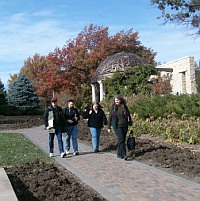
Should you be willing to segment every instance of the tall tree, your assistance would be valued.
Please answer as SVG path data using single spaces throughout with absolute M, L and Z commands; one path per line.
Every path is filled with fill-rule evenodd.
M 5 91 L 5 89 L 4 85 L 1 80 L 0 78 L 0 91 Z
M 189 28 L 193 28 L 195 30 L 195 34 L 199 36 L 200 34 L 200 0 L 151 0 L 152 3 L 157 5 L 158 9 L 162 11 L 162 15 L 158 18 L 163 18 L 165 21 L 165 23 L 169 22 L 173 22 L 173 23 L 185 25 L 189 27 Z
M 138 39 L 138 33 L 133 31 L 132 29 L 126 32 L 122 31 L 111 37 L 108 32 L 108 27 L 97 26 L 91 25 L 88 27 L 84 27 L 83 31 L 80 32 L 76 38 L 67 41 L 63 48 L 57 48 L 44 57 L 36 54 L 31 58 L 29 57 L 25 62 L 21 70 L 25 74 L 28 76 L 37 90 L 37 95 L 46 97 L 54 92 L 65 92 L 71 96 L 75 96 L 80 95 L 81 97 L 85 94 L 91 94 L 86 90 L 90 89 L 90 80 L 99 64 L 109 56 L 122 51 L 134 53 L 144 58 L 147 63 L 154 64 L 154 58 L 156 54 L 149 48 L 144 47 Z
M 22 73 L 20 73 L 17 77 L 15 81 L 11 82 L 8 86 L 7 100 L 9 105 L 14 106 L 18 109 L 22 111 L 31 111 L 37 108 L 39 103 L 38 97 L 35 91 L 35 88 L 30 81 L 26 75 Z
M 58 75 L 63 78 L 65 84 L 63 90 L 65 90 L 72 95 L 80 93 L 83 84 L 89 84 L 90 82 L 91 75 L 93 75 L 95 70 L 100 62 L 105 59 L 108 54 L 109 47 L 110 41 L 108 33 L 108 28 L 99 27 L 91 25 L 90 24 L 89 28 L 85 27 L 83 31 L 81 31 L 75 39 L 67 41 L 67 43 L 62 49 L 56 48 L 54 52 L 49 54 L 49 56 L 55 65 L 54 66 L 59 70 L 62 75 Z
M 54 80 L 56 81 L 56 79 L 50 79 L 51 78 L 47 79 L 52 81 L 49 84 L 46 80 L 50 73 L 53 73 L 54 75 L 54 69 L 51 69 L 50 66 L 52 65 L 50 61 L 47 56 L 40 56 L 40 55 L 36 53 L 33 57 L 29 57 L 27 58 L 29 59 L 25 60 L 24 65 L 21 69 L 20 72 L 24 73 L 31 81 L 34 86 L 36 89 L 37 94 L 42 97 L 46 97 L 52 95 L 52 91 L 54 90 L 51 85 L 55 86 Z
M 45 69 L 46 63 L 46 57 L 44 56 L 40 56 L 40 55 L 36 53 L 32 58 L 30 57 L 29 57 L 24 61 L 24 65 L 21 69 L 21 72 L 25 74 L 31 81 L 33 85 L 36 85 L 39 79 L 38 76 L 39 76 L 38 71 Z
M 0 104 L 5 104 L 6 102 L 5 98 L 6 96 L 6 92 L 4 86 L 4 85 L 1 80 L 0 78 Z
M 110 48 L 109 46 L 110 51 L 110 55 L 120 52 L 122 52 L 122 51 L 135 54 L 141 57 L 149 64 L 154 64 L 154 59 L 156 55 L 157 54 L 153 52 L 153 50 L 142 45 L 142 44 L 139 40 L 139 33 L 137 32 L 133 32 L 133 29 L 129 29 L 131 30 L 125 31 L 123 30 L 117 33 L 113 36 L 111 37 Z
M 138 39 L 138 33 L 131 30 L 126 32 L 122 31 L 113 36 L 109 36 L 108 30 L 107 26 L 106 28 L 95 26 L 91 24 L 89 27 L 85 27 L 83 31 L 79 33 L 75 39 L 68 41 L 66 45 L 62 49 L 56 48 L 54 52 L 49 54 L 51 61 L 55 64 L 51 67 L 55 74 L 50 73 L 51 75 L 47 76 L 47 79 L 52 80 L 53 76 L 58 82 L 56 83 L 62 82 L 63 84 L 59 90 L 64 90 L 73 95 L 75 94 L 79 94 L 84 84 L 90 85 L 90 79 L 93 75 L 100 62 L 106 59 L 106 57 L 122 51 L 134 53 L 142 57 L 149 63 L 154 63 L 154 59 L 155 55 L 152 50 L 145 47 L 141 45 L 141 43 Z

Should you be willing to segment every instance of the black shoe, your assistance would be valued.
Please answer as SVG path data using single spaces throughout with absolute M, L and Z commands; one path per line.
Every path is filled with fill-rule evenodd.
M 125 160 L 127 161 L 128 160 L 128 156 L 125 156 L 124 159 Z
M 66 155 L 66 153 L 64 152 L 61 153 L 61 158 L 64 158 Z
M 72 154 L 74 155 L 79 155 L 79 152 L 77 151 Z
M 116 156 L 118 157 L 117 158 L 122 159 L 124 158 L 120 156 Z
M 94 149 L 94 153 L 96 153 L 101 152 L 97 149 Z

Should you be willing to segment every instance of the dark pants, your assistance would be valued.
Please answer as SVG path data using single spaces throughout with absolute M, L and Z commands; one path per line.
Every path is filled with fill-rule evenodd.
M 117 128 L 114 128 L 114 131 L 118 138 L 118 144 L 117 153 L 117 157 L 122 158 L 126 157 L 126 144 L 125 146 L 126 137 L 128 129 L 128 127 L 121 127 Z

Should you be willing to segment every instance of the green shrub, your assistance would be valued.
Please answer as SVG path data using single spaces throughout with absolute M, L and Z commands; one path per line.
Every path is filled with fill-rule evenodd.
M 195 94 L 191 95 L 183 95 L 177 96 L 173 95 L 157 96 L 151 96 L 145 95 L 139 96 L 133 95 L 127 98 L 127 104 L 130 110 L 133 120 L 133 129 L 136 136 L 146 134 L 154 136 L 161 136 L 169 141 L 173 142 L 177 142 L 193 144 L 200 144 L 200 94 Z M 106 112 L 108 112 L 112 101 L 103 101 L 102 104 Z
M 138 114 L 140 118 L 144 119 L 148 118 L 153 117 L 156 119 L 160 117 L 164 118 L 165 117 L 172 114 L 176 114 L 176 117 L 181 118 L 183 114 L 189 117 L 196 116 L 196 117 L 200 116 L 200 95 L 198 94 L 194 94 L 192 95 L 182 95 L 178 96 L 172 95 L 158 96 L 146 96 L 142 98 L 144 99 L 139 99 L 134 102 L 132 102 L 129 106 L 131 113 L 136 113 Z
M 0 115 L 12 116 L 21 115 L 21 112 L 17 110 L 14 106 L 2 105 L 0 105 Z

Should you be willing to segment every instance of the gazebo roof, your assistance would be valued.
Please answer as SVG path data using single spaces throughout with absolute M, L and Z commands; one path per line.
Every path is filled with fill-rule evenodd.
M 117 53 L 111 56 L 109 56 L 103 61 L 100 64 L 96 70 L 94 75 L 91 80 L 91 83 L 94 83 L 100 80 L 101 80 L 105 77 L 111 77 L 113 73 L 114 73 L 117 71 L 123 72 L 127 70 L 129 68 L 135 66 L 139 64 L 145 64 L 146 62 L 140 57 L 135 54 L 130 53 L 120 52 L 121 53 Z

